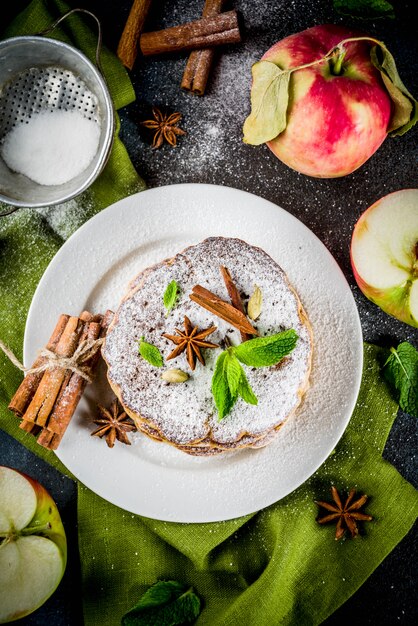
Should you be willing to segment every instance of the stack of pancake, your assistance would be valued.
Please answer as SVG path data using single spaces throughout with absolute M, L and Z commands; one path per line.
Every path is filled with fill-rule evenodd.
M 135 422 L 138 429 L 155 440 L 166 442 L 191 455 L 210 455 L 249 447 L 258 449 L 273 440 L 278 430 L 299 405 L 308 387 L 313 345 L 310 323 L 298 297 L 283 271 L 275 261 L 262 250 L 238 239 L 214 237 L 186 249 L 175 256 L 143 271 L 132 281 L 108 331 L 103 351 L 108 367 L 108 381 L 127 413 Z M 211 383 L 216 361 L 226 343 L 236 345 L 241 342 L 241 332 L 189 298 L 194 286 L 200 285 L 225 301 L 231 301 L 220 272 L 220 265 L 228 269 L 245 306 L 256 285 L 261 289 L 263 301 L 260 315 L 253 324 L 260 336 L 270 335 L 293 328 L 299 336 L 295 349 L 276 366 L 256 368 L 244 367 L 246 376 L 258 400 L 258 405 L 247 404 L 239 398 L 230 413 L 220 421 L 211 391 Z M 177 329 L 183 329 L 185 315 L 200 331 L 216 325 L 216 329 L 206 340 L 221 346 L 217 349 L 202 349 L 205 365 L 197 361 L 195 369 L 191 369 L 185 351 L 172 360 L 166 360 L 175 346 L 163 334 L 175 335 Z M 158 348 L 164 359 L 164 367 L 155 367 L 139 355 L 138 343 L 141 338 Z M 168 315 L 163 303 L 163 294 L 171 281 L 176 281 L 180 291 L 177 302 Z M 168 383 L 160 377 L 162 373 L 170 368 L 178 368 L 190 376 L 182 384 Z

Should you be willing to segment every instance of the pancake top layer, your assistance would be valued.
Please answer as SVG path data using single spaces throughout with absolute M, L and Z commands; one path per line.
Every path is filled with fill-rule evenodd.
M 219 443 L 234 443 L 245 435 L 260 436 L 282 423 L 298 403 L 309 372 L 311 353 L 311 341 L 309 328 L 304 317 L 300 315 L 301 306 L 283 271 L 265 252 L 240 240 L 215 237 L 188 248 L 174 257 L 144 271 L 131 283 L 129 292 L 120 305 L 106 339 L 103 353 L 109 367 L 108 377 L 124 405 L 158 429 L 165 438 L 179 445 L 202 440 L 207 437 Z M 230 301 L 220 273 L 220 265 L 227 266 L 244 302 L 253 293 L 255 283 L 260 287 L 263 297 L 262 313 L 254 324 L 261 336 L 269 335 L 293 328 L 299 336 L 296 347 L 292 353 L 276 366 L 255 369 L 244 366 L 246 376 L 258 400 L 258 405 L 249 405 L 239 398 L 229 415 L 219 422 L 211 390 L 211 381 L 216 360 L 222 349 L 203 349 L 206 367 L 197 362 L 195 372 L 191 371 L 184 352 L 175 359 L 164 362 L 163 368 L 154 367 L 138 355 L 138 342 L 143 335 L 146 341 L 156 346 L 166 358 L 175 346 L 161 335 L 165 333 L 174 334 L 176 327 L 183 329 L 184 315 L 188 316 L 192 324 L 204 329 L 214 325 L 218 328 L 207 340 L 221 345 L 226 334 L 234 346 L 241 342 L 239 332 L 189 299 L 193 287 L 198 284 L 208 289 L 224 300 Z M 173 279 L 179 284 L 180 293 L 176 306 L 167 316 L 163 303 L 163 295 L 167 286 Z M 180 368 L 190 375 L 189 381 L 181 384 L 169 384 L 160 379 L 164 369 Z

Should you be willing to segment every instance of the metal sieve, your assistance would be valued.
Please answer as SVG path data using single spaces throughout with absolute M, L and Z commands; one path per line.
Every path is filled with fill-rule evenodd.
M 31 117 L 41 112 L 55 109 L 78 111 L 86 118 L 100 124 L 101 131 L 97 153 L 86 170 L 68 182 L 58 185 L 40 185 L 24 175 L 11 171 L 0 155 L 0 200 L 15 207 L 0 211 L 0 216 L 8 214 L 20 207 L 40 207 L 64 202 L 78 195 L 89 187 L 101 172 L 108 158 L 113 141 L 114 127 L 114 113 L 111 98 L 100 68 L 100 56 L 102 36 L 100 22 L 94 14 L 84 9 L 72 9 L 54 22 L 49 28 L 34 36 L 19 36 L 0 41 L 0 144 L 15 125 L 28 123 Z M 72 46 L 57 40 L 43 37 L 74 12 L 83 12 L 94 18 L 98 26 L 98 38 L 96 52 L 96 66 L 80 51 Z

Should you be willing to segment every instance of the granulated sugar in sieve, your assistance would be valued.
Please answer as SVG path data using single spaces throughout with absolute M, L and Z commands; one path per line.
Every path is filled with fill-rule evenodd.
M 58 185 L 68 182 L 80 174 L 89 166 L 97 152 L 100 138 L 100 125 L 95 121 L 87 119 L 77 111 L 68 111 L 52 109 L 40 112 L 34 115 L 24 123 L 15 126 L 5 137 L 0 148 L 1 155 L 9 168 L 17 173 L 22 174 L 41 185 Z

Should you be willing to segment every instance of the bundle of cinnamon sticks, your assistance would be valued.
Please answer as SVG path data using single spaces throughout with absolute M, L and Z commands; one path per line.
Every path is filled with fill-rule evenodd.
M 120 59 L 125 66 L 132 70 L 139 49 L 144 56 L 189 50 L 193 50 L 189 57 L 182 79 L 181 87 L 186 90 L 198 95 L 203 95 L 214 58 L 214 47 L 225 44 L 237 43 L 241 41 L 241 36 L 237 12 L 233 11 L 221 13 L 225 0 L 205 0 L 202 15 L 202 19 L 154 32 L 141 33 L 151 4 L 151 0 L 134 0 L 131 10 L 119 43 L 117 53 Z
M 22 420 L 20 426 L 26 432 L 38 437 L 37 442 L 46 448 L 55 450 L 59 445 L 77 406 L 88 380 L 92 378 L 100 355 L 100 349 L 93 349 L 77 368 L 68 369 L 58 364 L 41 371 L 29 372 L 22 382 L 9 404 L 9 409 Z M 67 359 L 74 356 L 78 347 L 92 345 L 98 339 L 104 337 L 114 315 L 112 311 L 108 311 L 103 315 L 93 315 L 85 310 L 79 317 L 62 314 L 59 319 L 46 347 L 46 351 L 52 353 L 59 359 Z M 35 370 L 44 367 L 49 356 L 40 355 L 33 364 L 30 370 Z

